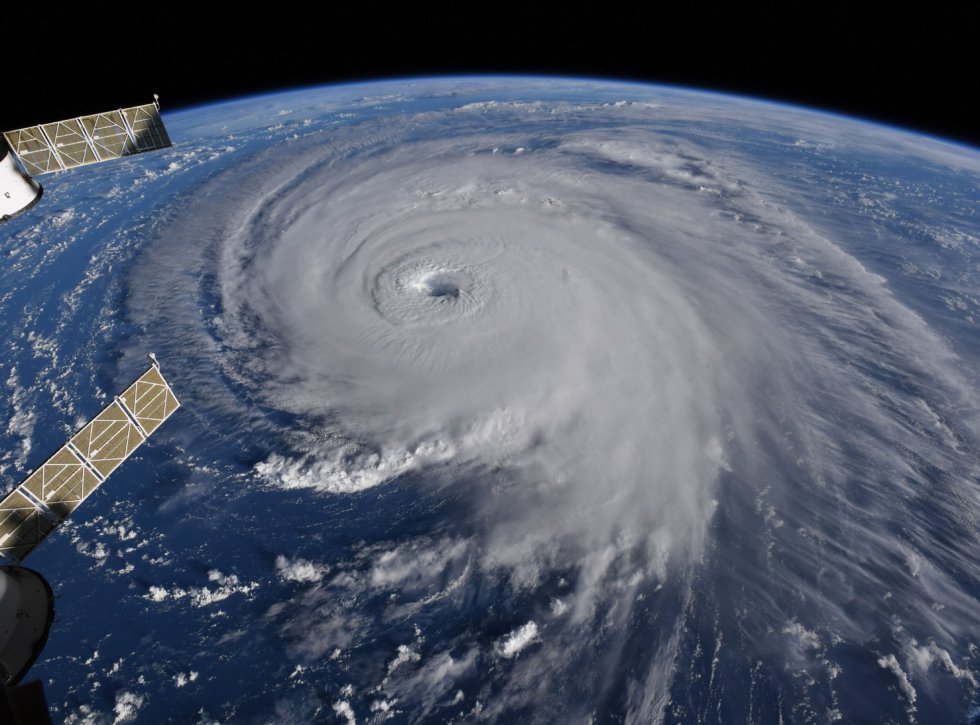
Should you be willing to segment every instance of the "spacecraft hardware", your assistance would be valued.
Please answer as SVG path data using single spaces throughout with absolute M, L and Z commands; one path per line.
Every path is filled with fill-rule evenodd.
M 169 384 L 162 375 L 157 359 L 151 354 L 151 366 L 42 465 L 0 501 L 0 552 L 11 564 L 0 567 L 0 684 L 9 686 L 17 683 L 32 665 L 45 645 L 54 615 L 52 588 L 38 572 L 21 566 L 21 562 L 130 456 L 180 405 Z
M 43 189 L 33 177 L 126 156 L 173 146 L 159 113 L 158 97 L 154 94 L 153 103 L 68 119 L 5 132 L 0 147 L 0 221 L 4 221 L 31 208 L 41 197 Z

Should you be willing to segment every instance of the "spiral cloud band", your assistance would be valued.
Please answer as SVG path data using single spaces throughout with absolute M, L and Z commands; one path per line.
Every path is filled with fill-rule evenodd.
M 425 504 L 425 530 L 393 528 L 352 544 L 350 566 L 334 579 L 306 561 L 290 581 L 309 582 L 307 591 L 270 609 L 292 658 L 329 667 L 331 652 L 361 652 L 353 693 L 337 694 L 337 714 L 374 711 L 371 698 L 439 719 L 458 689 L 467 709 L 505 718 L 534 710 L 543 720 L 610 715 L 642 720 L 707 716 L 721 700 L 734 713 L 774 718 L 788 700 L 801 718 L 861 717 L 861 681 L 891 692 L 894 711 L 905 717 L 970 687 L 977 656 L 966 633 L 977 626 L 976 587 L 964 579 L 977 506 L 976 399 L 960 356 L 860 246 L 872 230 L 857 203 L 828 216 L 840 186 L 814 187 L 796 176 L 811 154 L 892 153 L 863 126 L 772 107 L 773 120 L 757 121 L 749 104 L 719 109 L 694 96 L 647 102 L 461 102 L 427 110 L 382 111 L 355 122 L 303 131 L 242 157 L 175 206 L 131 272 L 128 316 L 159 335 L 157 354 L 180 358 L 201 418 L 227 419 L 253 456 L 249 484 L 324 501 L 375 501 L 383 518 L 393 491 Z M 370 669 L 378 636 L 411 622 L 422 629 L 386 666 Z M 393 593 L 373 611 L 345 609 L 344 601 Z M 721 673 L 745 691 L 722 693 L 707 683 Z M 951 533 L 947 546 L 935 546 L 930 532 L 938 521 Z M 936 163 L 942 151 L 924 147 L 922 163 Z

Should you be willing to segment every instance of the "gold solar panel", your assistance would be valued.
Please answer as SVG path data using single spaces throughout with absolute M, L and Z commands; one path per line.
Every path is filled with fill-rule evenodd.
M 44 134 L 50 141 L 65 168 L 69 168 L 94 163 L 100 160 L 97 154 L 83 133 L 80 123 L 81 119 L 71 119 L 41 126 Z
M 104 478 L 113 471 L 142 443 L 143 437 L 121 407 L 114 401 L 69 441 L 81 453 Z
M 62 448 L 24 481 L 20 488 L 27 491 L 57 514 L 63 517 L 68 515 L 102 482 L 83 461 L 66 445 Z
M 151 367 L 124 392 L 120 397 L 125 406 L 147 434 L 152 433 L 179 407 L 179 403 L 160 373 L 156 367 Z
M 101 159 L 116 158 L 136 152 L 136 146 L 134 142 L 129 136 L 120 111 L 113 111 L 84 117 L 78 119 L 84 127 L 91 142 Z
M 159 113 L 159 107 L 154 103 L 115 110 L 9 131 L 4 133 L 10 147 L 22 162 L 30 174 L 34 176 L 172 146 L 170 139 Z
M 47 516 L 24 495 L 16 489 L 0 502 L 0 554 L 19 562 L 28 554 L 56 527 L 57 523 Z
M 61 448 L 0 502 L 0 553 L 13 561 L 21 561 L 55 528 L 66 518 L 145 440 L 145 436 L 159 427 L 179 407 L 179 403 L 160 372 L 155 358 L 151 354 L 154 364 L 110 404 L 88 423 Z
M 146 151 L 170 147 L 172 144 L 155 104 L 146 104 L 146 105 L 123 109 L 122 112 L 133 134 L 138 151 Z
M 14 131 L 6 132 L 4 135 L 10 147 L 19 157 L 27 171 L 33 176 L 57 171 L 62 168 L 58 161 L 58 157 L 43 134 L 41 127 L 31 127 Z

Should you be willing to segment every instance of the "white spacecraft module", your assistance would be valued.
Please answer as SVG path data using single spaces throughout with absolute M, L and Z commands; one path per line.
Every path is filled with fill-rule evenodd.
M 0 145 L 0 169 L 0 222 L 25 210 L 37 202 L 41 195 L 41 186 L 30 177 L 173 146 L 160 116 L 158 99 L 155 94 L 153 103 L 110 111 L 4 132 L 5 143 Z
M 61 523 L 181 405 L 160 372 L 157 360 L 151 354 L 152 366 L 0 502 L 0 553 L 15 564 L 0 567 L 0 683 L 15 684 L 33 663 L 46 641 L 53 616 L 53 598 L 50 586 L 38 572 L 15 565 L 27 556 Z
M 32 207 L 40 199 L 42 192 L 41 186 L 22 170 L 14 157 L 5 144 L 0 143 L 0 221 L 4 221 L 13 216 Z

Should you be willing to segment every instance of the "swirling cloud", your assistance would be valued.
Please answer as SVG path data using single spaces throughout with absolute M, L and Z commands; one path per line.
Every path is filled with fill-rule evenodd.
M 914 482 L 931 466 L 964 481 L 979 470 L 971 432 L 977 402 L 946 341 L 858 256 L 839 225 L 815 223 L 814 198 L 790 186 L 753 141 L 724 135 L 716 110 L 692 102 L 666 112 L 662 104 L 464 104 L 448 110 L 391 115 L 283 141 L 235 164 L 168 224 L 134 276 L 133 319 L 159 321 L 189 358 L 188 375 L 203 391 L 200 414 L 239 421 L 236 432 L 257 452 L 255 479 L 274 489 L 310 489 L 327 496 L 362 494 L 385 484 L 441 491 L 461 503 L 448 552 L 404 542 L 360 552 L 366 563 L 321 584 L 324 573 L 298 578 L 318 587 L 292 602 L 296 623 L 282 628 L 294 651 L 312 659 L 359 640 L 326 591 L 393 593 L 382 617 L 400 618 L 449 601 L 476 607 L 462 582 L 502 582 L 512 597 L 540 597 L 480 642 L 453 640 L 466 657 L 438 655 L 469 677 L 476 657 L 506 659 L 512 679 L 495 669 L 499 714 L 535 699 L 530 673 L 553 683 L 585 660 L 634 658 L 638 674 L 628 683 L 579 683 L 638 717 L 657 717 L 669 700 L 675 668 L 694 665 L 702 646 L 688 646 L 689 627 L 724 628 L 705 613 L 724 599 L 739 605 L 738 635 L 749 653 L 781 649 L 788 663 L 816 662 L 833 674 L 827 642 L 864 638 L 875 608 L 814 587 L 814 571 L 829 568 L 860 599 L 882 587 L 833 541 L 843 535 L 862 558 L 877 562 L 908 548 L 910 619 L 932 632 L 932 594 L 957 613 L 946 620 L 944 647 L 972 601 L 946 567 L 921 568 L 936 556 L 915 536 L 899 542 L 885 519 L 865 515 L 875 501 L 915 500 Z M 847 145 L 869 132 L 840 137 L 822 121 L 774 109 L 796 135 Z M 777 124 L 761 127 L 741 104 L 729 110 L 754 133 L 777 139 Z M 456 684 L 439 678 L 425 708 L 456 692 Z M 940 495 L 943 522 L 956 518 L 952 499 Z M 683 124 L 698 114 L 709 130 L 687 132 Z M 389 692 L 410 699 L 410 691 L 386 679 Z M 638 620 L 649 648 L 634 647 Z M 369 628 L 369 614 L 357 612 L 357 627 Z

